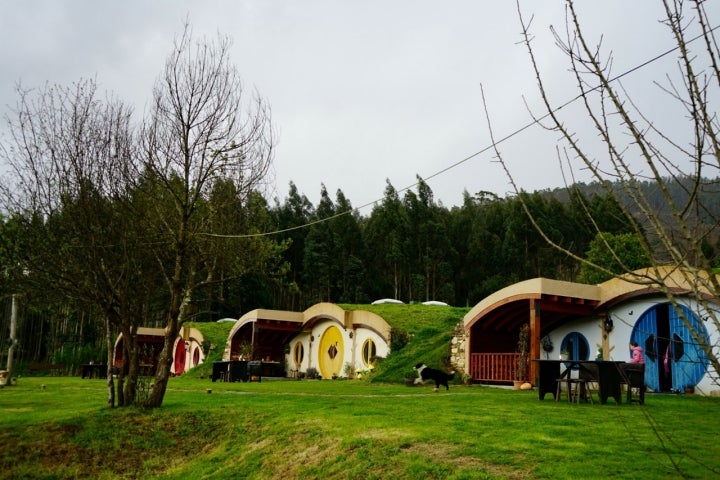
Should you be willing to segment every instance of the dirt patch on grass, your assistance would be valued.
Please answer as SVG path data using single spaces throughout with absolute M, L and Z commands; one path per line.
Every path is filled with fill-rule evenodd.
M 451 464 L 457 468 L 485 472 L 490 478 L 501 478 L 515 480 L 519 480 L 535 478 L 529 469 L 526 470 L 496 463 L 488 462 L 481 458 L 458 454 L 455 447 L 447 445 L 420 443 L 415 443 L 402 449 L 405 454 L 417 454 L 417 455 L 439 463 L 447 463 Z

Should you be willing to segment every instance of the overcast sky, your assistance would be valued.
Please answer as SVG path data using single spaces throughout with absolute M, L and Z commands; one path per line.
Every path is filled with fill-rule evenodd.
M 522 98 L 539 110 L 538 95 L 526 50 L 520 42 L 520 27 L 514 1 L 306 1 L 302 0 L 196 1 L 0 0 L 0 113 L 9 114 L 17 99 L 16 83 L 30 88 L 48 83 L 68 85 L 80 78 L 96 78 L 101 87 L 134 106 L 139 122 L 175 37 L 188 17 L 196 37 L 226 34 L 234 40 L 231 59 L 236 64 L 246 86 L 254 88 L 269 102 L 279 139 L 274 164 L 275 190 L 271 197 L 286 198 L 290 180 L 317 206 L 322 182 L 333 197 L 339 188 L 356 208 L 382 198 L 387 178 L 398 191 L 415 183 L 415 176 L 429 177 L 490 145 L 479 87 L 483 84 L 496 138 L 501 138 L 531 121 Z M 614 53 L 613 72 L 622 72 L 673 47 L 672 39 L 660 22 L 660 2 L 581 1 L 580 13 L 594 42 L 604 35 L 603 46 Z M 533 127 L 502 144 L 501 150 L 520 186 L 530 191 L 561 186 L 563 181 L 554 152 L 554 135 Z M 564 6 L 562 1 L 521 1 L 525 16 L 535 15 L 533 30 L 541 67 L 557 104 L 576 96 L 566 65 L 554 44 L 549 26 L 564 29 Z M 428 180 L 437 200 L 448 206 L 460 204 L 463 190 L 473 193 L 484 190 L 503 195 L 511 191 L 507 177 L 488 151 Z M 674 69 L 674 55 L 625 79 L 650 109 L 661 92 L 651 84 L 651 78 Z

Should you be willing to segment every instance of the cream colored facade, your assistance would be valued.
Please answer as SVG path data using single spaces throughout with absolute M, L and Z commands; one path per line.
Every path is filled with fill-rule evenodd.
M 222 360 L 238 359 L 243 353 L 252 350 L 252 358 L 275 362 L 280 361 L 285 362 L 287 375 L 294 376 L 314 368 L 322 378 L 342 377 L 373 368 L 373 358 L 385 357 L 389 352 L 391 326 L 381 317 L 371 312 L 360 310 L 345 310 L 335 304 L 323 302 L 312 306 L 303 312 L 297 312 L 257 309 L 243 315 L 229 333 Z
M 705 289 L 700 291 L 703 301 L 693 297 L 694 273 L 671 268 L 661 268 L 651 271 L 637 271 L 625 278 L 615 278 L 598 285 L 587 285 L 541 278 L 527 280 L 507 287 L 486 297 L 468 312 L 463 320 L 466 338 L 455 349 L 463 353 L 468 372 L 478 381 L 509 382 L 510 369 L 500 378 L 489 378 L 488 371 L 495 371 L 495 364 L 488 366 L 501 352 L 515 353 L 517 334 L 521 325 L 529 323 L 531 331 L 530 359 L 558 358 L 561 349 L 570 346 L 575 350 L 575 358 L 595 359 L 600 351 L 604 360 L 628 361 L 630 357 L 629 341 L 636 341 L 645 349 L 646 369 L 646 385 L 657 391 L 683 391 L 690 386 L 700 393 L 713 394 L 719 389 L 715 380 L 718 376 L 704 352 L 701 344 L 713 346 L 720 344 L 720 335 L 713 322 L 707 321 L 713 312 L 720 312 L 720 299 L 711 297 Z M 536 377 L 537 363 L 530 361 L 527 380 L 532 382 Z M 554 347 L 553 351 L 544 351 L 540 341 L 544 336 Z M 662 279 L 662 289 L 651 279 Z M 674 298 L 674 304 L 669 301 L 666 292 Z

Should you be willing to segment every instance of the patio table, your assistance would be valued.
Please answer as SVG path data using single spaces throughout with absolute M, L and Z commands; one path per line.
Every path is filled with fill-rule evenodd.
M 621 403 L 623 377 L 620 366 L 626 362 L 619 361 L 564 360 L 544 360 L 536 359 L 539 365 L 537 382 L 539 399 L 543 400 L 546 393 L 552 393 L 554 399 L 556 395 L 557 380 L 570 375 L 573 369 L 583 369 L 589 372 L 595 370 L 589 366 L 595 366 L 597 370 L 598 395 L 602 404 L 606 404 L 609 397 L 614 398 L 617 405 Z

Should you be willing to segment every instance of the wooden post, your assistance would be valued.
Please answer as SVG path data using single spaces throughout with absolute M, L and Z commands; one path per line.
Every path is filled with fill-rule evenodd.
M 530 351 L 529 360 L 540 359 L 540 342 L 541 316 L 540 301 L 535 299 L 530 299 Z M 529 378 L 531 383 L 535 384 L 538 374 L 538 363 L 530 360 L 529 371 Z
M 6 385 L 11 386 L 13 383 L 13 368 L 14 352 L 16 341 L 17 309 L 17 295 L 13 293 L 12 298 L 11 310 L 10 329 L 10 343 L 9 347 L 6 367 L 7 373 Z
M 614 347 L 610 347 L 610 341 L 609 336 L 610 332 L 607 331 L 605 327 L 605 319 L 608 317 L 600 317 L 600 327 L 602 331 L 602 342 L 603 360 L 611 360 L 611 351 Z
M 251 346 L 252 352 L 249 359 L 247 360 L 255 360 L 256 352 L 256 333 L 260 334 L 259 333 L 259 327 L 257 323 L 257 319 L 252 323 L 251 338 Z

